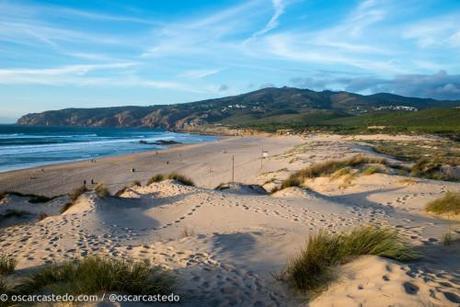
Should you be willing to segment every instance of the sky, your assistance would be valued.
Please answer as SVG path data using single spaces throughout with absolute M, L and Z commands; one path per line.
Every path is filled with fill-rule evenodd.
M 154 0 L 130 1 L 92 0 L 42 1 L 0 0 L 0 122 L 11 122 L 23 114 L 70 107 L 170 104 L 234 95 L 270 86 L 288 86 L 318 90 L 344 90 L 365 94 L 388 92 L 402 95 L 443 99 L 460 99 L 460 0 L 247 0 L 243 1 L 221 0 Z

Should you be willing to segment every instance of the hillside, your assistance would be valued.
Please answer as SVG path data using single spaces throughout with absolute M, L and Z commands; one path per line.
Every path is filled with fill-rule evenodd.
M 404 114 L 418 113 L 413 111 L 436 107 L 447 107 L 460 106 L 460 101 L 440 101 L 432 99 L 411 98 L 390 94 L 361 95 L 347 92 L 339 92 L 327 91 L 317 92 L 306 89 L 284 87 L 282 88 L 267 88 L 235 96 L 213 99 L 181 104 L 149 106 L 144 107 L 134 106 L 86 109 L 78 109 L 74 108 L 40 113 L 28 114 L 20 118 L 17 123 L 21 125 L 42 126 L 74 126 L 97 127 L 144 127 L 161 128 L 173 130 L 190 130 L 209 125 L 222 125 L 236 127 L 249 127 L 270 130 L 277 127 L 286 128 L 302 128 L 319 125 L 336 126 L 342 118 L 347 118 L 345 122 L 352 125 L 354 117 L 377 113 Z

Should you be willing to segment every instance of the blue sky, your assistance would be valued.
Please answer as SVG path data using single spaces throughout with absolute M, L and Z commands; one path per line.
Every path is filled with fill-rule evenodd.
M 167 104 L 238 94 L 269 86 L 293 86 L 318 90 L 346 90 L 367 94 L 382 91 L 411 96 L 460 99 L 460 2 L 456 0 L 358 0 L 285 0 L 207 1 L 203 0 L 131 1 L 102 1 L 94 0 L 42 1 L 0 0 L 0 121 L 10 121 L 25 113 L 70 107 Z

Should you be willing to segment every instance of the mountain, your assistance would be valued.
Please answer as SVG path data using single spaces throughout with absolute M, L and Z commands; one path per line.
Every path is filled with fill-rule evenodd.
M 221 125 L 237 127 L 251 127 L 260 123 L 295 122 L 305 126 L 317 124 L 325 120 L 333 120 L 338 118 L 385 112 L 403 111 L 407 112 L 436 107 L 449 107 L 460 106 L 460 101 L 443 101 L 431 99 L 413 98 L 384 93 L 369 95 L 363 95 L 342 91 L 338 92 L 330 91 L 318 92 L 306 89 L 284 87 L 282 88 L 267 88 L 239 95 L 180 104 L 148 106 L 143 107 L 135 106 L 82 109 L 74 108 L 23 115 L 16 123 L 20 125 L 43 126 L 76 126 L 99 127 L 144 127 L 161 128 L 173 130 L 193 130 L 204 126 Z

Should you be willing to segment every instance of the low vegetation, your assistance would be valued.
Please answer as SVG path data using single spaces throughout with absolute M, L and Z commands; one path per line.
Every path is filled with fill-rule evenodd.
M 15 259 L 10 256 L 4 255 L 0 255 L 0 275 L 7 275 L 13 273 L 15 269 L 17 262 Z
M 415 163 L 412 167 L 410 171 L 410 175 L 423 178 L 439 180 L 455 180 L 455 178 L 450 176 L 446 173 L 442 171 L 442 167 L 444 164 L 439 160 L 431 160 L 423 158 Z
M 460 192 L 446 192 L 445 195 L 427 204 L 426 211 L 436 214 L 445 215 L 460 215 Z
M 294 173 L 288 178 L 282 182 L 280 189 L 295 186 L 301 186 L 306 179 L 332 175 L 332 178 L 336 178 L 350 173 L 353 167 L 360 167 L 367 164 L 372 164 L 387 165 L 387 161 L 384 159 L 361 155 L 357 155 L 350 158 L 339 160 L 331 160 L 320 163 L 314 164 Z M 364 170 L 366 175 L 378 171 L 377 167 L 370 166 Z
M 444 138 L 438 138 L 431 140 L 405 141 L 367 141 L 373 148 L 377 152 L 389 155 L 401 160 L 415 163 L 409 171 L 412 176 L 432 179 L 445 180 L 454 180 L 458 179 L 441 170 L 442 166 L 460 166 L 460 142 Z
M 50 201 L 59 196 L 53 197 L 49 197 L 41 195 L 31 194 L 27 194 L 18 192 L 10 191 L 5 191 L 0 193 L 0 200 L 1 200 L 8 195 L 12 195 L 16 196 L 29 198 L 29 202 L 32 203 L 45 203 Z
M 448 246 L 452 245 L 452 244 L 454 240 L 453 235 L 451 231 L 447 232 L 442 238 L 442 242 L 444 246 Z
M 41 270 L 34 274 L 24 283 L 17 288 L 20 293 L 46 293 L 62 294 L 66 293 L 73 294 L 94 294 L 106 291 L 130 294 L 166 294 L 171 293 L 174 285 L 174 280 L 170 274 L 157 267 L 152 267 L 148 262 L 132 262 L 111 258 L 90 257 L 75 261 L 71 261 L 60 264 L 52 265 Z
M 33 214 L 29 212 L 24 210 L 11 209 L 7 209 L 3 214 L 0 214 L 0 219 L 15 218 L 20 218 L 32 215 Z
M 95 187 L 95 193 L 101 198 L 105 198 L 111 196 L 110 192 L 106 186 L 104 184 L 100 183 Z
M 388 229 L 380 229 L 370 226 L 364 226 L 342 234 L 330 234 L 323 232 L 311 237 L 305 249 L 296 257 L 291 261 L 283 275 L 283 279 L 287 280 L 294 287 L 299 290 L 315 292 L 324 288 L 334 277 L 334 273 L 333 268 L 337 265 L 343 264 L 352 261 L 354 257 L 362 255 L 374 255 L 404 261 L 415 259 L 417 255 L 412 248 L 400 239 L 395 231 Z
M 138 187 L 142 186 L 141 182 L 139 181 L 134 181 L 129 185 L 124 187 L 115 193 L 115 196 L 119 197 L 120 196 L 130 189 L 134 187 Z
M 180 174 L 174 173 L 167 174 L 169 175 L 158 174 L 152 177 L 147 183 L 147 185 L 149 185 L 156 182 L 160 182 L 169 179 L 177 181 L 184 185 L 191 186 L 195 186 L 194 182 L 189 178 Z
M 75 201 L 83 194 L 89 191 L 85 185 L 83 185 L 73 190 L 69 195 L 70 199 L 74 202 Z

